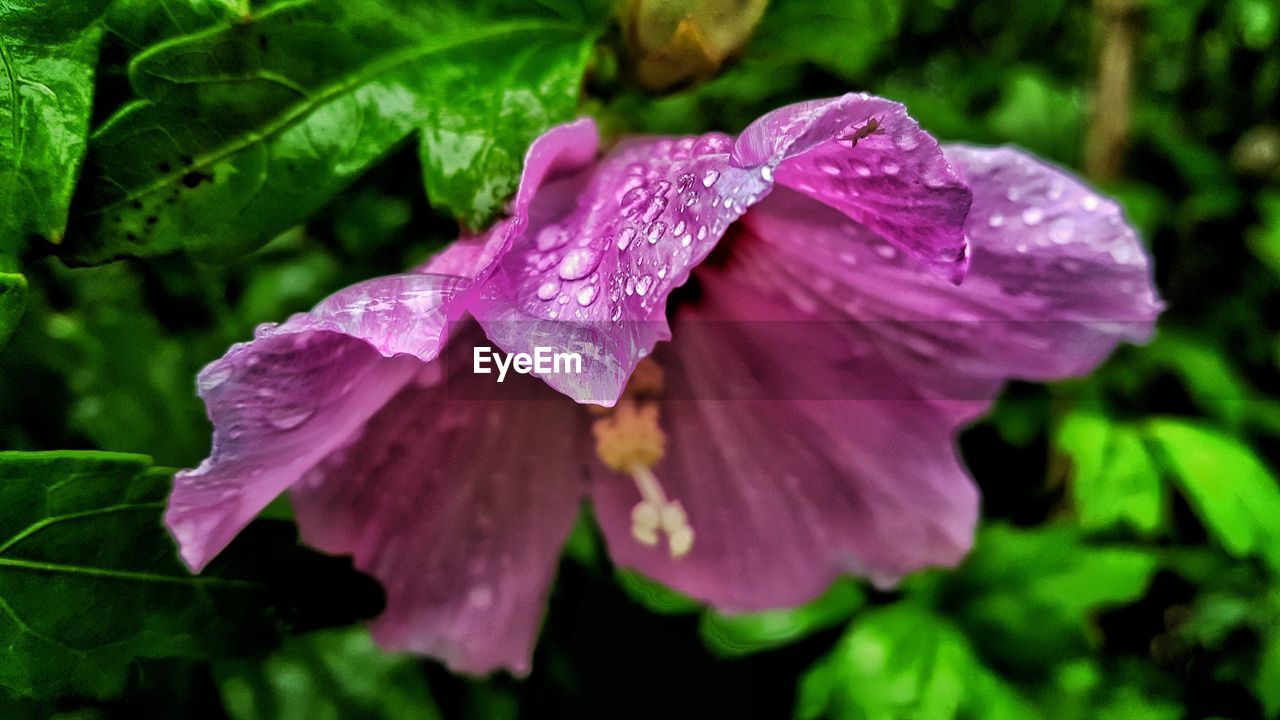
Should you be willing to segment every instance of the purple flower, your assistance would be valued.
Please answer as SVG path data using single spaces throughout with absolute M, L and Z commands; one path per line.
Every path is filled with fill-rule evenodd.
M 761 117 L 738 137 L 632 138 L 598 158 L 596 127 L 587 119 L 553 129 L 533 144 L 510 215 L 482 235 L 464 237 L 416 272 L 379 278 L 347 288 L 279 326 L 266 326 L 201 372 L 199 387 L 215 426 L 212 456 L 197 469 L 178 474 L 166 519 L 188 563 L 197 571 L 278 494 L 289 489 L 303 540 L 328 552 L 349 554 L 384 585 L 388 605 L 372 628 L 382 645 L 438 656 L 458 671 L 526 670 L 560 547 L 587 496 L 616 562 L 729 611 L 785 606 L 813 598 L 839 573 L 854 572 L 885 583 L 924 566 L 955 564 L 968 549 L 978 512 L 978 496 L 954 449 L 955 430 L 984 411 L 1005 378 L 1048 379 L 1087 373 L 1121 340 L 1146 340 L 1159 311 L 1144 250 L 1116 206 L 1068 174 L 1010 148 L 941 147 L 896 104 L 863 94 L 788 106 Z M 506 378 L 472 373 L 472 349 L 485 339 L 508 352 L 578 352 L 583 371 Z M 698 292 L 666 301 L 693 274 Z

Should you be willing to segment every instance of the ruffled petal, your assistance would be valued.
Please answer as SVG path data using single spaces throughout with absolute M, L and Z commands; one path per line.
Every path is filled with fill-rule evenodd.
M 687 280 L 690 269 L 706 257 L 731 223 L 772 189 L 775 176 L 832 205 L 954 277 L 963 272 L 965 256 L 961 224 L 969 204 L 969 192 L 948 168 L 936 143 L 906 116 L 900 105 L 859 94 L 787 107 L 763 117 L 736 141 L 720 133 L 677 139 L 640 139 L 621 144 L 594 166 L 541 185 L 528 207 L 528 226 L 516 234 L 471 308 L 490 338 L 506 351 L 531 353 L 539 345 L 560 352 L 579 352 L 585 361 L 582 374 L 546 374 L 546 383 L 579 401 L 613 405 L 637 362 L 671 334 L 664 314 L 667 295 Z M 838 183 L 824 171 L 824 162 L 848 163 L 848 180 Z M 878 168 L 865 177 L 851 164 L 858 157 Z
M 809 315 L 734 279 L 734 270 L 699 269 L 700 299 L 677 309 L 674 341 L 654 354 L 665 375 L 659 421 L 667 437 L 666 455 L 652 470 L 669 498 L 681 502 L 695 536 L 690 554 L 675 559 L 662 547 L 646 547 L 631 536 L 631 510 L 639 498 L 629 479 L 600 465 L 594 468 L 591 489 L 599 521 L 614 561 L 729 611 L 750 611 L 796 604 L 818 596 L 838 574 L 852 571 L 885 584 L 924 566 L 955 564 L 969 548 L 978 510 L 978 494 L 958 459 L 953 440 L 957 412 L 920 397 L 897 371 L 876 354 L 854 352 L 843 333 L 827 332 Z
M 583 484 L 583 441 L 588 435 L 580 410 L 535 379 L 509 376 L 501 386 L 471 371 L 472 343 L 484 340 L 477 331 L 455 334 L 443 359 L 403 390 L 365 423 L 359 436 L 312 471 L 290 491 L 303 540 L 328 552 L 353 555 L 356 566 L 378 578 L 386 592 L 387 607 L 371 626 L 375 640 L 388 649 L 412 651 L 438 657 L 455 670 L 479 674 L 503 667 L 520 674 L 526 673 L 561 546 L 578 512 Z
M 968 259 L 963 228 L 971 197 L 968 187 L 953 171 L 936 140 L 908 116 L 904 105 L 864 94 L 787 105 L 760 118 L 743 132 L 734 147 L 733 159 L 736 164 L 777 166 L 777 183 L 794 189 L 844 214 L 954 283 L 964 278 Z
M 1094 367 L 1122 341 L 1141 342 L 1149 337 L 1162 306 L 1156 297 L 1146 252 L 1116 205 L 1067 174 L 1012 149 L 947 148 L 947 154 L 973 187 L 974 205 L 965 229 L 972 240 L 973 261 L 965 282 L 957 287 L 919 271 L 918 265 L 860 225 L 798 194 L 778 191 L 741 220 L 744 231 L 734 253 L 750 283 L 810 311 L 813 317 L 859 321 L 880 352 L 912 376 L 916 389 L 931 397 L 980 402 L 992 398 L 1006 378 L 1045 380 L 1084 374 Z
M 312 312 L 296 315 L 284 324 L 261 326 L 252 342 L 236 345 L 200 373 L 198 387 L 214 426 L 213 451 L 199 468 L 177 473 L 165 518 L 187 564 L 198 571 L 234 537 L 268 503 L 335 448 L 344 443 L 427 363 L 436 357 L 445 338 L 446 310 L 468 283 L 452 277 L 413 274 L 380 278 L 352 286 L 324 300 Z
M 484 277 L 488 272 L 493 262 L 528 225 L 530 206 L 542 187 L 558 178 L 578 173 L 595 161 L 599 143 L 598 133 L 593 120 L 584 119 L 554 127 L 535 140 L 526 154 L 519 188 L 509 207 L 509 216 L 497 222 L 489 230 L 479 234 L 465 234 L 434 257 L 421 267 L 420 272 L 453 275 L 469 278 Z

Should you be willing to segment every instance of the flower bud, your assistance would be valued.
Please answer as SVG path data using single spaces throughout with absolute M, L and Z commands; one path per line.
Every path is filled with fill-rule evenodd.
M 621 19 L 630 58 L 631 70 L 638 82 L 647 89 L 660 90 L 713 76 L 725 61 L 743 48 L 750 38 L 764 11 L 767 0 L 628 0 L 623 7 Z

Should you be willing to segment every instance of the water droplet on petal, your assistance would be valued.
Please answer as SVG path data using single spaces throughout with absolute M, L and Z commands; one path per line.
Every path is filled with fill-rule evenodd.
M 586 276 L 594 270 L 600 261 L 601 253 L 590 247 L 574 249 L 566 254 L 559 267 L 559 276 L 565 280 L 575 280 Z
M 643 296 L 647 294 L 651 288 L 654 282 L 654 276 L 646 274 L 637 281 L 635 285 L 635 293 L 640 296 Z
M 1081 201 L 1081 205 L 1084 210 L 1090 212 L 1097 210 L 1100 206 L 1100 201 L 1096 196 L 1090 195 L 1086 195 Z
M 232 367 L 225 365 L 212 366 L 198 376 L 198 384 L 201 392 L 206 392 L 215 388 L 221 385 L 229 379 L 232 374 Z
M 578 304 L 584 307 L 590 306 L 595 300 L 598 294 L 598 286 L 591 284 L 583 287 L 577 294 L 577 300 Z
M 841 171 L 840 167 L 830 160 L 822 159 L 817 162 L 818 169 L 826 174 L 833 176 L 839 175 Z
M 636 232 L 635 226 L 627 226 L 620 231 L 617 237 L 616 245 L 619 250 L 626 250 L 634 239 Z
M 654 222 L 646 228 L 646 238 L 649 244 L 655 244 L 662 237 L 666 230 L 666 224 L 661 221 Z
M 886 244 L 878 244 L 875 248 L 875 252 L 881 257 L 887 260 L 895 259 L 897 251 L 893 246 Z
M 766 182 L 773 182 L 773 170 L 769 165 L 765 165 L 760 168 L 760 175 L 762 180 Z
M 720 174 L 717 170 L 709 169 L 703 174 L 702 181 L 702 185 L 707 188 L 711 187 L 718 181 Z
M 278 429 L 283 430 L 290 430 L 302 424 L 312 417 L 314 413 L 314 409 L 304 409 L 290 408 L 270 417 L 269 420 L 272 425 Z
M 619 202 L 621 211 L 624 217 L 629 217 L 634 215 L 641 210 L 641 206 L 648 197 L 648 193 L 647 188 L 642 184 L 627 191 L 622 197 Z
M 685 220 L 680 220 L 673 229 L 673 235 L 678 236 L 684 234 L 687 225 Z
M 550 301 L 559 293 L 560 283 L 555 280 L 549 280 L 541 285 L 536 292 L 538 299 L 545 301 Z
M 900 170 L 900 166 L 892 162 L 886 161 L 881 165 L 881 169 L 884 174 L 891 175 L 896 175 Z
M 1031 226 L 1037 225 L 1043 218 L 1044 214 L 1042 210 L 1036 207 L 1028 207 L 1022 212 L 1021 216 L 1022 220 L 1026 225 Z
M 645 209 L 641 217 L 642 221 L 647 222 L 651 222 L 661 215 L 667 204 L 667 200 L 664 197 L 658 196 L 652 199 Z
M 696 236 L 699 241 L 705 240 L 708 234 L 708 230 L 706 226 L 700 226 L 696 232 Z
M 567 230 L 562 227 L 553 225 L 545 228 L 540 232 L 536 239 L 536 245 L 539 250 L 545 252 L 562 246 L 568 242 L 570 236 Z
M 1050 225 L 1049 238 L 1053 243 L 1061 245 L 1067 244 L 1071 241 L 1075 228 L 1074 222 L 1068 218 L 1059 218 Z
M 988 220 L 988 225 L 993 228 L 997 228 L 1003 226 L 1005 222 L 1004 216 L 998 213 L 997 213 L 990 216 Z

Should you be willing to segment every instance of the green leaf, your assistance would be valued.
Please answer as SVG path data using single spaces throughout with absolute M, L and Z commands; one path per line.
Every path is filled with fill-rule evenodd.
M 866 79 L 861 76 L 877 58 L 888 49 L 890 40 L 898 34 L 903 14 L 903 5 L 895 0 L 864 0 L 857 2 L 842 0 L 812 0 L 804 2 L 770 2 L 749 49 L 752 55 L 773 61 L 810 61 L 847 79 Z
M 1161 524 L 1165 499 L 1164 485 L 1137 429 L 1115 423 L 1103 415 L 1088 411 L 1078 411 L 1070 414 L 1061 421 L 1054 435 L 1054 445 L 1072 460 L 1070 492 L 1082 527 L 1088 530 L 1103 530 L 1123 523 L 1144 534 L 1153 533 Z
M 833 627 L 846 620 L 866 602 L 865 594 L 853 580 L 841 579 L 836 582 L 818 599 L 794 609 L 781 609 L 741 615 L 727 615 L 708 609 L 700 619 L 699 632 L 705 643 L 715 654 L 724 657 L 743 656 L 793 643 L 817 632 Z
M 478 226 L 497 210 L 516 182 L 525 148 L 536 135 L 573 114 L 594 31 L 530 5 L 493 19 L 476 10 L 466 13 L 439 3 L 415 3 L 408 0 L 295 0 L 276 4 L 246 22 L 210 28 L 154 46 L 134 58 L 129 79 L 143 99 L 128 105 L 95 132 L 68 259 L 93 264 L 124 256 L 149 256 L 185 248 L 206 261 L 224 262 L 250 251 L 308 216 L 417 129 L 421 131 L 428 191 L 433 203 Z
M 5 158 L 0 167 L 0 256 L 18 254 L 29 239 L 36 238 L 58 243 L 64 236 L 71 197 L 85 150 L 93 94 L 94 74 L 101 31 L 93 26 L 108 0 L 94 0 L 80 3 L 58 3 L 56 11 L 39 4 L 0 4 L 0 158 Z
M 250 19 L 250 4 L 248 0 L 150 0 L 114 0 L 104 19 L 105 28 L 138 50 L 173 37 L 190 34 L 215 25 Z
M 945 593 L 960 620 L 986 655 L 1020 667 L 1043 667 L 1084 652 L 1099 641 L 1091 620 L 1097 612 L 1136 600 L 1144 594 L 1157 568 L 1157 558 L 1150 550 L 1084 543 L 1078 529 L 1068 526 L 1048 526 L 1033 530 L 1023 530 L 997 524 L 983 528 L 967 561 L 957 573 L 944 580 Z
M 1146 422 L 1146 432 L 1159 445 L 1173 479 L 1197 513 L 1211 536 L 1231 554 L 1238 557 L 1259 556 L 1272 571 L 1280 572 L 1280 487 L 1274 474 L 1246 444 L 1209 426 L 1174 418 L 1157 418 Z
M 1272 191 L 1264 191 L 1257 196 L 1256 204 L 1261 217 L 1258 225 L 1249 229 L 1246 234 L 1250 246 L 1256 256 L 1270 267 L 1273 272 L 1280 275 L 1280 192 Z
M 633 571 L 619 568 L 614 572 L 619 585 L 627 595 L 640 604 L 655 613 L 667 615 L 689 614 L 700 611 L 703 606 L 697 601 Z
M 1275 717 L 1280 715 L 1280 634 L 1273 632 L 1263 639 L 1264 644 L 1260 660 L 1257 676 L 1254 684 L 1256 693 L 1261 701 L 1268 717 Z
M 442 716 L 429 694 L 424 675 L 413 657 L 385 653 L 375 645 L 363 627 L 318 632 L 288 639 L 279 650 L 263 661 L 226 661 L 215 664 L 215 672 L 226 711 L 233 720 L 340 720 L 344 718 L 378 718 L 382 720 L 433 720 Z
M 988 116 L 988 122 L 1003 141 L 1017 143 L 1031 150 L 1063 161 L 1072 162 L 1078 158 L 1081 145 L 1081 130 L 1084 120 L 1084 103 L 1081 91 L 1077 87 L 1062 86 L 1039 70 L 1019 69 L 1009 73 L 1003 83 L 1002 96 Z
M 1038 717 L 1031 705 L 1013 688 L 983 664 L 966 637 L 948 621 L 928 611 L 904 602 L 859 615 L 833 651 L 802 677 L 795 716 L 802 719 L 866 720 L 986 718 L 997 720 L 1009 720 Z
M 27 295 L 27 283 L 25 278 L 22 274 L 0 272 L 0 346 L 2 346 L 17 326 L 23 316 L 26 305 Z
M 169 488 L 169 473 L 152 467 L 145 456 L 90 452 L 4 453 L 0 453 L 0 647 L 0 685 L 25 696 L 43 697 L 71 693 L 103 698 L 118 693 L 134 670 L 138 658 L 197 657 L 249 648 L 275 636 L 282 615 L 296 615 L 281 598 L 307 597 L 317 586 L 297 570 L 316 563 L 297 565 L 300 556 L 292 553 L 282 567 L 279 553 L 262 544 L 243 554 L 255 533 L 249 533 L 202 575 L 192 576 L 177 558 L 175 548 L 160 520 Z M 331 582 L 352 582 L 352 573 L 333 575 L 336 564 L 324 561 Z

